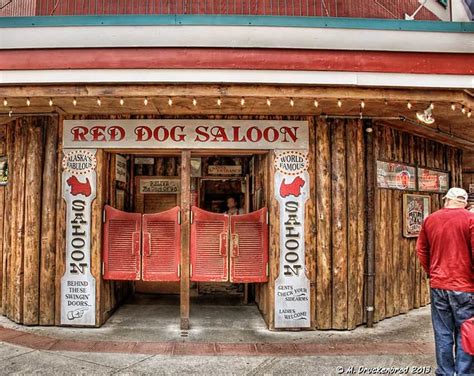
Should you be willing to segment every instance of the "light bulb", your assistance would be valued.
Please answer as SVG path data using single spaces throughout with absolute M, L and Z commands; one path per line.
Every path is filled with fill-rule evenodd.
M 121 98 L 120 99 L 120 105 L 123 106 L 124 105 L 124 101 L 123 97 Z
M 470 109 L 468 113 L 467 112 L 467 116 L 469 119 L 472 115 L 472 111 Z
M 172 98 L 169 98 L 168 101 L 168 105 L 171 106 L 172 106 L 173 102 Z
M 268 97 L 266 100 L 266 102 L 267 106 L 271 106 L 271 101 Z
M 434 103 L 432 102 L 430 102 L 430 107 L 433 111 L 434 107 Z
M 9 117 L 12 117 L 13 110 L 11 108 L 9 111 Z
M 365 107 L 365 102 L 362 98 L 360 105 L 360 106 L 363 110 Z
M 4 98 L 3 103 L 4 106 L 8 106 L 8 103 L 7 98 Z
M 407 104 L 407 108 L 410 109 L 412 108 L 412 105 L 410 101 L 408 101 Z
M 222 102 L 221 98 L 218 98 L 217 101 L 217 105 L 220 106 L 221 106 Z
M 49 102 L 49 106 L 53 106 L 53 100 L 54 99 L 50 98 L 48 104 Z
M 73 106 L 76 106 L 77 104 L 77 99 L 74 97 L 72 102 Z
M 193 98 L 193 102 L 192 100 L 193 106 L 195 106 L 197 105 L 197 101 L 196 98 Z
M 240 101 L 241 106 L 244 106 L 245 104 L 245 99 L 243 96 Z
M 451 110 L 454 111 L 455 111 L 456 107 L 454 103 L 452 103 L 451 106 Z
M 291 97 L 290 102 L 290 106 L 292 106 L 293 108 L 294 104 L 294 101 Z
M 315 101 L 312 103 L 314 103 L 314 107 L 316 107 L 316 109 L 319 105 L 318 101 L 317 100 L 313 100 Z
M 388 105 L 388 101 L 386 100 L 384 100 L 384 104 L 387 105 Z
M 27 106 L 30 106 L 31 104 L 31 102 L 29 98 L 27 98 L 26 101 Z
M 149 98 L 145 97 L 143 102 L 146 107 L 148 104 L 148 99 Z
M 342 102 L 339 98 L 337 102 L 338 107 L 342 107 Z
M 97 105 L 100 106 L 101 106 L 101 100 L 98 96 L 97 101 Z
M 466 113 L 466 109 L 464 105 L 463 104 L 461 111 L 464 115 Z

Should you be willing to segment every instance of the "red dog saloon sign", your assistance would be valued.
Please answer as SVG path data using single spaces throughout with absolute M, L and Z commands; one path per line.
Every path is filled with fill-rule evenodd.
M 91 273 L 91 211 L 92 203 L 96 196 L 96 150 L 65 150 L 62 163 L 63 171 L 62 175 L 63 197 L 67 205 L 66 220 L 66 267 L 65 272 L 61 279 L 61 325 L 91 326 L 95 325 L 95 280 Z
M 182 148 L 193 149 L 198 148 L 221 149 L 308 149 L 308 123 L 303 121 L 251 120 L 207 120 L 185 119 L 133 119 L 131 120 L 64 120 L 63 142 L 65 148 L 172 148 L 177 149 Z
M 275 156 L 275 195 L 280 207 L 280 273 L 275 283 L 275 328 L 305 328 L 310 327 L 310 284 L 306 274 L 305 255 L 305 204 L 309 196 L 310 186 L 309 175 L 307 171 L 308 165 L 307 151 L 278 151 Z

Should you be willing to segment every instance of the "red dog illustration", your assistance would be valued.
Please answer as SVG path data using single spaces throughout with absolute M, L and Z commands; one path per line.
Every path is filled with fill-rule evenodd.
M 87 197 L 91 195 L 91 186 L 88 178 L 86 178 L 86 182 L 84 183 L 79 181 L 76 176 L 71 176 L 66 182 L 71 188 L 71 194 L 74 196 L 81 195 L 85 195 L 83 196 Z
M 291 195 L 297 197 L 299 197 L 301 193 L 301 188 L 304 186 L 305 182 L 301 177 L 297 176 L 291 183 L 285 183 L 285 179 L 283 179 L 283 180 L 280 187 L 280 192 L 279 192 L 281 197 L 284 198 Z

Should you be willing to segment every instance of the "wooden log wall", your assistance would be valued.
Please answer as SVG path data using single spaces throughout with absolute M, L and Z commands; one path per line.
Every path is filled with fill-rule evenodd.
M 474 185 L 474 151 L 468 151 L 463 154 L 463 160 L 462 165 L 463 171 L 462 182 L 462 186 L 468 193 L 470 185 Z M 474 200 L 470 200 L 470 201 L 474 201 Z
M 55 321 L 55 296 L 56 236 L 55 225 L 57 194 L 57 151 L 58 119 L 54 117 L 29 117 L 16 120 L 6 125 L 6 146 L 5 150 L 9 166 L 9 178 L 4 192 L 2 244 L 2 313 L 13 321 L 29 325 L 52 325 Z
M 416 256 L 416 238 L 406 238 L 402 236 L 402 205 L 404 191 L 384 189 L 375 189 L 375 228 L 375 303 L 374 320 L 378 321 L 429 304 L 429 284 L 425 273 L 422 269 Z M 462 151 L 433 141 L 395 130 L 378 123 L 374 128 L 374 159 L 393 161 L 412 164 L 450 171 L 450 186 L 461 184 Z M 441 194 L 430 193 L 432 212 L 441 208 L 442 203 Z M 427 194 L 422 192 L 409 192 L 414 193 Z
M 0 140 L 0 154 L 8 157 L 10 174 L 8 184 L 0 190 L 0 202 L 3 206 L 3 216 L 0 222 L 1 288 L 1 312 L 15 322 L 31 325 L 59 325 L 59 293 L 60 279 L 64 271 L 65 205 L 61 197 L 61 119 L 54 117 L 27 117 L 8 123 Z M 310 157 L 311 197 L 307 204 L 306 223 L 307 272 L 311 283 L 312 305 L 311 327 L 318 329 L 351 329 L 365 322 L 364 282 L 366 233 L 365 201 L 366 183 L 364 126 L 360 120 L 306 118 L 310 127 Z M 428 282 L 416 258 L 415 240 L 402 237 L 401 216 L 403 191 L 375 189 L 375 322 L 427 304 L 429 300 Z M 374 160 L 381 159 L 415 164 L 450 171 L 451 185 L 461 185 L 462 152 L 454 148 L 392 129 L 382 124 L 374 124 Z M 110 315 L 128 290 L 125 285 L 103 281 L 101 277 L 102 211 L 104 203 L 113 203 L 114 192 L 110 188 L 110 175 L 114 156 L 99 150 L 97 154 L 97 197 L 93 205 L 92 272 L 96 279 L 97 297 L 97 324 L 101 325 Z M 274 327 L 274 281 L 278 274 L 278 207 L 273 195 L 273 158 L 271 154 L 255 156 L 255 190 L 261 189 L 260 205 L 269 207 L 271 215 L 270 282 L 256 287 L 256 301 L 269 327 Z M 180 170 L 177 163 L 156 163 L 146 174 L 174 174 Z M 431 194 L 432 211 L 441 206 L 441 194 Z
M 324 119 L 320 118 L 315 121 L 315 190 L 316 210 L 315 214 L 316 228 L 316 288 L 315 297 L 316 329 L 351 329 L 364 322 L 364 278 L 365 236 L 365 168 L 364 158 L 365 154 L 363 125 L 361 121 L 344 119 Z

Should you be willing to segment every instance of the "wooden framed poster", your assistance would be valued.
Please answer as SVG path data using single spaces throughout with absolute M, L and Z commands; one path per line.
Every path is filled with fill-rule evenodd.
M 380 188 L 404 190 L 416 191 L 416 168 L 413 166 L 396 162 L 387 162 L 378 160 L 376 164 L 377 176 L 377 187 Z
M 449 176 L 448 172 L 437 170 L 418 167 L 418 190 L 428 192 L 443 193 L 447 192 L 449 188 Z
M 403 236 L 409 238 L 414 237 L 418 237 L 424 220 L 431 212 L 431 198 L 429 195 L 407 194 L 403 194 Z

